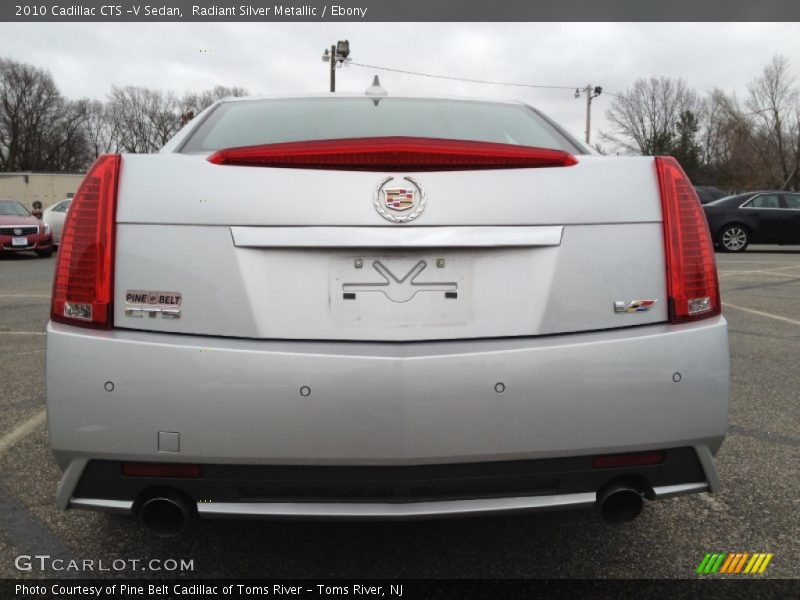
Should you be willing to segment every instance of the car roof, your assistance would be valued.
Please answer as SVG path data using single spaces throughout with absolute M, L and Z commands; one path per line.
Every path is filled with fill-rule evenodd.
M 339 92 L 329 93 L 305 93 L 273 95 L 265 94 L 246 96 L 228 97 L 222 98 L 219 102 L 243 102 L 263 100 L 319 99 L 328 99 L 332 100 L 346 98 L 378 99 L 380 100 L 396 98 L 422 100 L 446 100 L 459 101 L 528 106 L 528 104 L 520 100 L 512 99 L 503 99 L 479 97 L 448 95 L 395 94 L 391 93 L 389 95 L 380 97 L 367 95 L 363 93 Z

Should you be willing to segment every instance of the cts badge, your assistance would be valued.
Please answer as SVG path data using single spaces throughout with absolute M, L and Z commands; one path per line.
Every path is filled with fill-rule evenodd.
M 417 182 L 409 176 L 401 179 L 390 177 L 383 180 L 377 187 L 373 201 L 375 208 L 380 215 L 391 222 L 402 223 L 414 220 L 424 211 L 426 204 L 425 194 Z
M 614 309 L 615 313 L 625 313 L 644 312 L 648 311 L 657 303 L 657 299 L 638 299 L 626 303 L 625 301 L 614 301 Z

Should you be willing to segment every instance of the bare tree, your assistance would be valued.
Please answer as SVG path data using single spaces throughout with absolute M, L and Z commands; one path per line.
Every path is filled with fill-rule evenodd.
M 105 126 L 111 145 L 122 151 L 136 153 L 155 152 L 169 140 L 180 128 L 194 116 L 217 100 L 229 96 L 241 96 L 247 92 L 242 88 L 218 86 L 198 93 L 188 93 L 179 99 L 174 93 L 141 87 L 128 86 L 124 87 L 113 87 L 104 111 Z
M 754 125 L 749 116 L 740 104 L 735 94 L 727 94 L 719 89 L 714 89 L 706 100 L 704 126 L 701 136 L 704 170 L 711 181 L 733 189 L 748 189 L 763 187 L 763 172 L 758 155 L 759 142 L 754 134 Z
M 751 83 L 748 89 L 749 93 L 745 106 L 755 121 L 756 125 L 753 130 L 753 136 L 763 168 L 769 175 L 770 187 L 785 187 L 796 174 L 798 161 L 797 132 L 798 93 L 794 77 L 790 75 L 788 58 L 776 55 L 764 69 L 761 76 Z
M 196 115 L 217 101 L 229 97 L 239 97 L 247 95 L 246 89 L 239 87 L 229 87 L 218 85 L 213 88 L 197 92 L 186 93 L 181 99 L 181 110 L 183 115 L 191 111 Z
M 179 99 L 174 93 L 142 87 L 113 87 L 106 102 L 84 98 L 76 101 L 67 100 L 61 95 L 49 73 L 34 66 L 0 58 L 0 171 L 32 170 L 59 171 L 85 170 L 92 161 L 105 152 L 121 152 L 142 153 L 155 152 L 169 140 L 184 123 L 219 99 L 247 94 L 243 88 L 219 86 L 199 92 L 185 94 Z
M 670 153 L 673 149 L 673 144 L 682 120 L 697 119 L 703 107 L 695 91 L 689 88 L 682 79 L 657 78 L 652 77 L 648 79 L 638 79 L 631 88 L 613 99 L 611 107 L 607 110 L 606 115 L 613 127 L 613 131 L 601 133 L 603 139 L 624 151 L 649 155 Z
M 148 88 L 131 86 L 121 87 L 114 86 L 109 97 L 106 111 L 112 143 L 122 151 L 134 153 L 149 153 L 157 151 L 177 130 L 180 122 L 178 101 L 174 94 Z
M 79 126 L 80 118 L 71 105 L 62 97 L 49 73 L 33 66 L 0 58 L 0 170 L 6 171 L 31 170 L 58 170 L 58 164 L 53 164 L 54 156 L 59 152 L 58 145 L 67 141 L 71 144 L 77 143 L 75 132 Z
M 699 136 L 702 153 L 701 158 L 704 165 L 715 164 L 725 159 L 727 132 L 730 125 L 728 98 L 722 90 L 714 89 L 702 103 L 702 126 Z
M 83 170 L 94 158 L 92 151 L 86 136 L 86 124 L 88 116 L 86 100 L 74 102 L 65 102 L 59 119 L 55 122 L 42 146 L 44 163 L 48 166 L 46 170 L 74 172 Z
M 247 95 L 247 91 L 241 87 L 229 87 L 218 85 L 213 88 L 199 92 L 194 92 L 186 93 L 181 99 L 181 127 L 191 121 L 194 117 L 217 101 L 229 97 L 238 97 Z
M 740 101 L 735 94 L 727 94 L 720 90 L 713 90 L 708 101 L 706 128 L 704 132 L 704 158 L 708 170 L 730 187 L 749 189 L 784 188 L 798 189 L 800 182 L 800 170 L 797 165 L 800 160 L 800 94 L 789 69 L 789 63 L 784 57 L 776 56 L 765 67 L 761 75 L 751 82 L 744 102 Z
M 92 159 L 95 159 L 102 154 L 110 152 L 117 152 L 121 149 L 116 143 L 112 136 L 112 129 L 107 108 L 101 101 L 92 99 L 84 99 L 79 102 L 84 103 L 86 118 L 84 126 L 85 136 L 91 152 Z

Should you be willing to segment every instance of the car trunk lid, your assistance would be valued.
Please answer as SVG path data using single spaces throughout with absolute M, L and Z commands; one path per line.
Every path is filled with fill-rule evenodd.
M 576 165 L 564 167 L 423 172 L 374 172 L 214 165 L 203 155 L 125 155 L 120 178 L 113 319 L 116 327 L 178 333 L 272 339 L 402 341 L 545 335 L 646 324 L 667 320 L 664 244 L 658 182 L 652 158 L 580 156 Z M 391 222 L 381 215 L 382 185 L 405 185 L 408 178 L 425 198 L 424 210 L 411 222 Z M 631 303 L 654 300 L 641 311 Z M 627 310 L 614 311 L 620 301 Z

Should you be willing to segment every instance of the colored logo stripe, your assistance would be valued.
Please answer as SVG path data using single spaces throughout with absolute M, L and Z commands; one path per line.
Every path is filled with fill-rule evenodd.
M 736 553 L 731 555 L 731 559 L 729 564 L 723 566 L 720 572 L 723 573 L 738 573 L 743 567 L 747 558 L 749 557 L 749 553 Z
M 767 566 L 775 555 L 771 553 L 756 553 L 752 554 L 748 553 L 706 553 L 703 559 L 697 568 L 695 573 L 702 574 L 736 574 L 740 573 L 747 574 L 760 574 L 764 572 Z
M 743 573 L 750 573 L 752 574 L 763 573 L 766 567 L 773 555 L 771 554 L 754 554 L 747 566 L 746 566 Z
M 723 561 L 726 555 L 725 553 L 717 553 L 711 554 L 707 553 L 697 569 L 696 573 L 711 574 L 716 573 Z
M 720 573 L 728 573 L 731 565 L 734 561 L 734 559 L 739 555 L 731 553 L 733 554 L 728 554 L 727 558 L 720 569 Z

